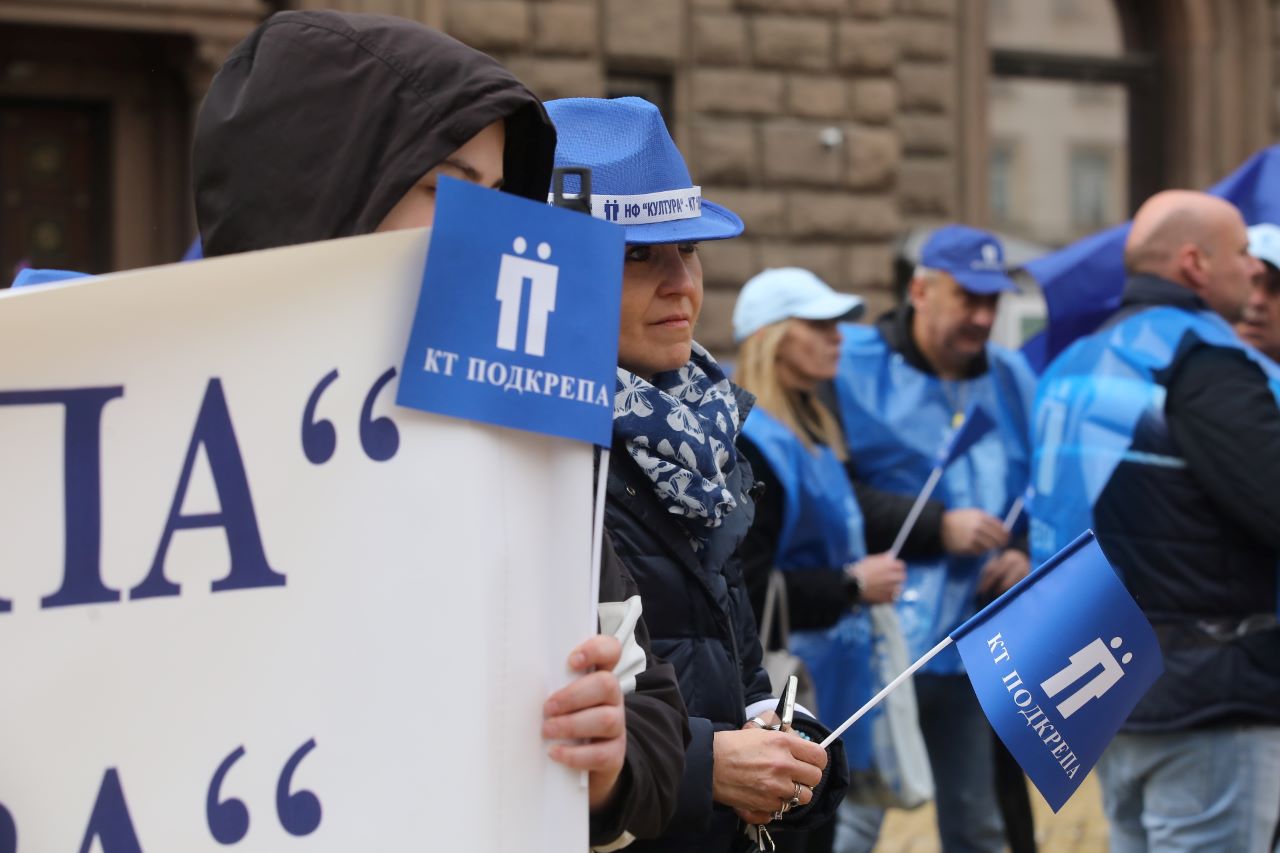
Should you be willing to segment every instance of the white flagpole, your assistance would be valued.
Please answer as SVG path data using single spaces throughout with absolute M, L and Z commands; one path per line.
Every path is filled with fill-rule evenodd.
M 942 475 L 943 467 L 934 467 L 924 487 L 918 496 L 900 530 L 889 552 L 890 556 L 896 558 L 899 554 L 905 542 Z
M 600 630 L 598 612 L 602 555 L 605 504 L 610 453 L 610 449 L 602 448 L 599 456 L 592 532 L 591 571 L 589 589 L 587 636 L 595 636 Z M 579 773 L 580 787 L 585 790 L 589 787 L 589 772 L 584 770 Z
M 1003 521 L 1003 527 L 1007 532 L 1012 530 L 1024 508 L 1024 496 L 1019 496 L 1013 503 L 1010 510 Z
M 922 666 L 947 647 L 953 643 L 952 637 L 948 636 L 888 684 L 863 706 L 836 729 L 820 744 L 824 749 L 828 746 L 854 723 L 879 703 L 890 693 L 910 677 Z
M 599 632 L 598 612 L 604 521 L 604 514 L 610 454 L 610 449 L 602 448 L 600 452 L 596 488 L 592 535 L 591 570 L 588 609 L 589 620 L 587 636 L 593 636 Z

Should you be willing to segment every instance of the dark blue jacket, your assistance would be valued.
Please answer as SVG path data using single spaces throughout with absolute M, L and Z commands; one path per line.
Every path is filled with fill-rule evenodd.
M 652 483 L 620 443 L 611 454 L 605 522 L 618 554 L 639 586 L 654 654 L 673 665 L 689 712 L 691 734 L 674 818 L 662 839 L 637 842 L 627 850 L 642 853 L 648 851 L 714 853 L 744 849 L 747 840 L 732 809 L 712 803 L 712 737 L 716 731 L 735 730 L 745 725 L 745 706 L 774 695 L 762 659 L 754 616 L 736 552 L 754 518 L 752 468 L 740 454 L 727 483 L 739 504 L 710 535 L 704 550 L 695 554 L 682 523 L 665 511 L 654 492 Z M 830 818 L 849 783 L 839 740 L 829 752 L 828 768 L 815 802 L 786 822 L 797 829 Z M 797 718 L 797 725 L 818 741 L 827 732 L 819 724 Z M 753 399 L 739 391 L 739 410 L 744 421 Z
M 1093 509 L 1099 543 L 1158 632 L 1166 670 L 1135 708 L 1124 727 L 1130 731 L 1158 732 L 1227 725 L 1280 723 L 1280 628 L 1276 628 L 1277 562 L 1280 557 L 1280 416 L 1263 372 L 1239 350 L 1201 344 L 1188 335 L 1171 364 L 1155 378 L 1168 390 L 1162 417 L 1143 417 L 1134 433 L 1132 457 L 1119 463 Z M 1208 307 L 1183 287 L 1152 277 L 1137 277 L 1128 281 L 1119 320 L 1147 307 L 1168 306 L 1193 311 Z M 1182 465 L 1141 464 L 1142 458 L 1182 459 Z

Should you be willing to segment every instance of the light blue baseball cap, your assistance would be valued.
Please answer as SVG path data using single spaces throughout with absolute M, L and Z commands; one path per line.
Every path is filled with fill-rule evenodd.
M 1248 251 L 1250 255 L 1280 269 L 1280 226 L 1269 223 L 1263 223 L 1248 227 Z
M 855 319 L 861 315 L 864 308 L 863 300 L 857 296 L 837 292 L 813 273 L 801 268 L 790 267 L 768 269 L 751 278 L 742 288 L 734 309 L 733 322 L 735 341 L 741 342 L 762 328 L 790 318 L 813 320 Z

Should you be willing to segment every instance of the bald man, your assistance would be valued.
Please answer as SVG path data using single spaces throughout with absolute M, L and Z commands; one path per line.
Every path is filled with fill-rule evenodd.
M 1241 321 L 1260 262 L 1249 254 L 1245 223 L 1233 205 L 1205 194 L 1173 190 L 1153 196 L 1137 213 L 1124 251 L 1128 277 L 1120 310 L 1098 332 L 1073 344 L 1044 374 L 1036 397 L 1032 546 L 1041 559 L 1090 526 L 1161 639 L 1165 671 L 1134 710 L 1098 765 L 1113 852 L 1214 850 L 1268 853 L 1280 814 L 1280 632 L 1276 619 L 1280 529 L 1280 368 L 1237 338 L 1230 324 Z M 1092 705 L 1105 712 L 1105 696 Z

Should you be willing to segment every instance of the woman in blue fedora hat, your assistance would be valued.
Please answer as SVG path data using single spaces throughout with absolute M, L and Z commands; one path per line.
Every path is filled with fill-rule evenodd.
M 732 211 L 702 199 L 655 106 L 637 98 L 558 100 L 545 105 L 559 133 L 555 165 L 591 169 L 592 214 L 625 227 L 627 241 L 620 322 L 618 379 L 605 522 L 620 556 L 639 584 L 655 653 L 674 665 L 690 716 L 691 735 L 674 818 L 661 838 L 640 840 L 630 849 L 715 853 L 767 845 L 769 838 L 757 826 L 805 828 L 830 819 L 847 785 L 847 769 L 839 742 L 828 753 L 816 745 L 828 732 L 816 720 L 798 712 L 792 731 L 773 731 L 775 698 L 766 671 L 737 551 L 752 523 L 754 476 L 734 444 L 754 398 L 732 385 L 714 359 L 692 338 L 704 295 L 698 241 L 738 237 L 744 225 Z

